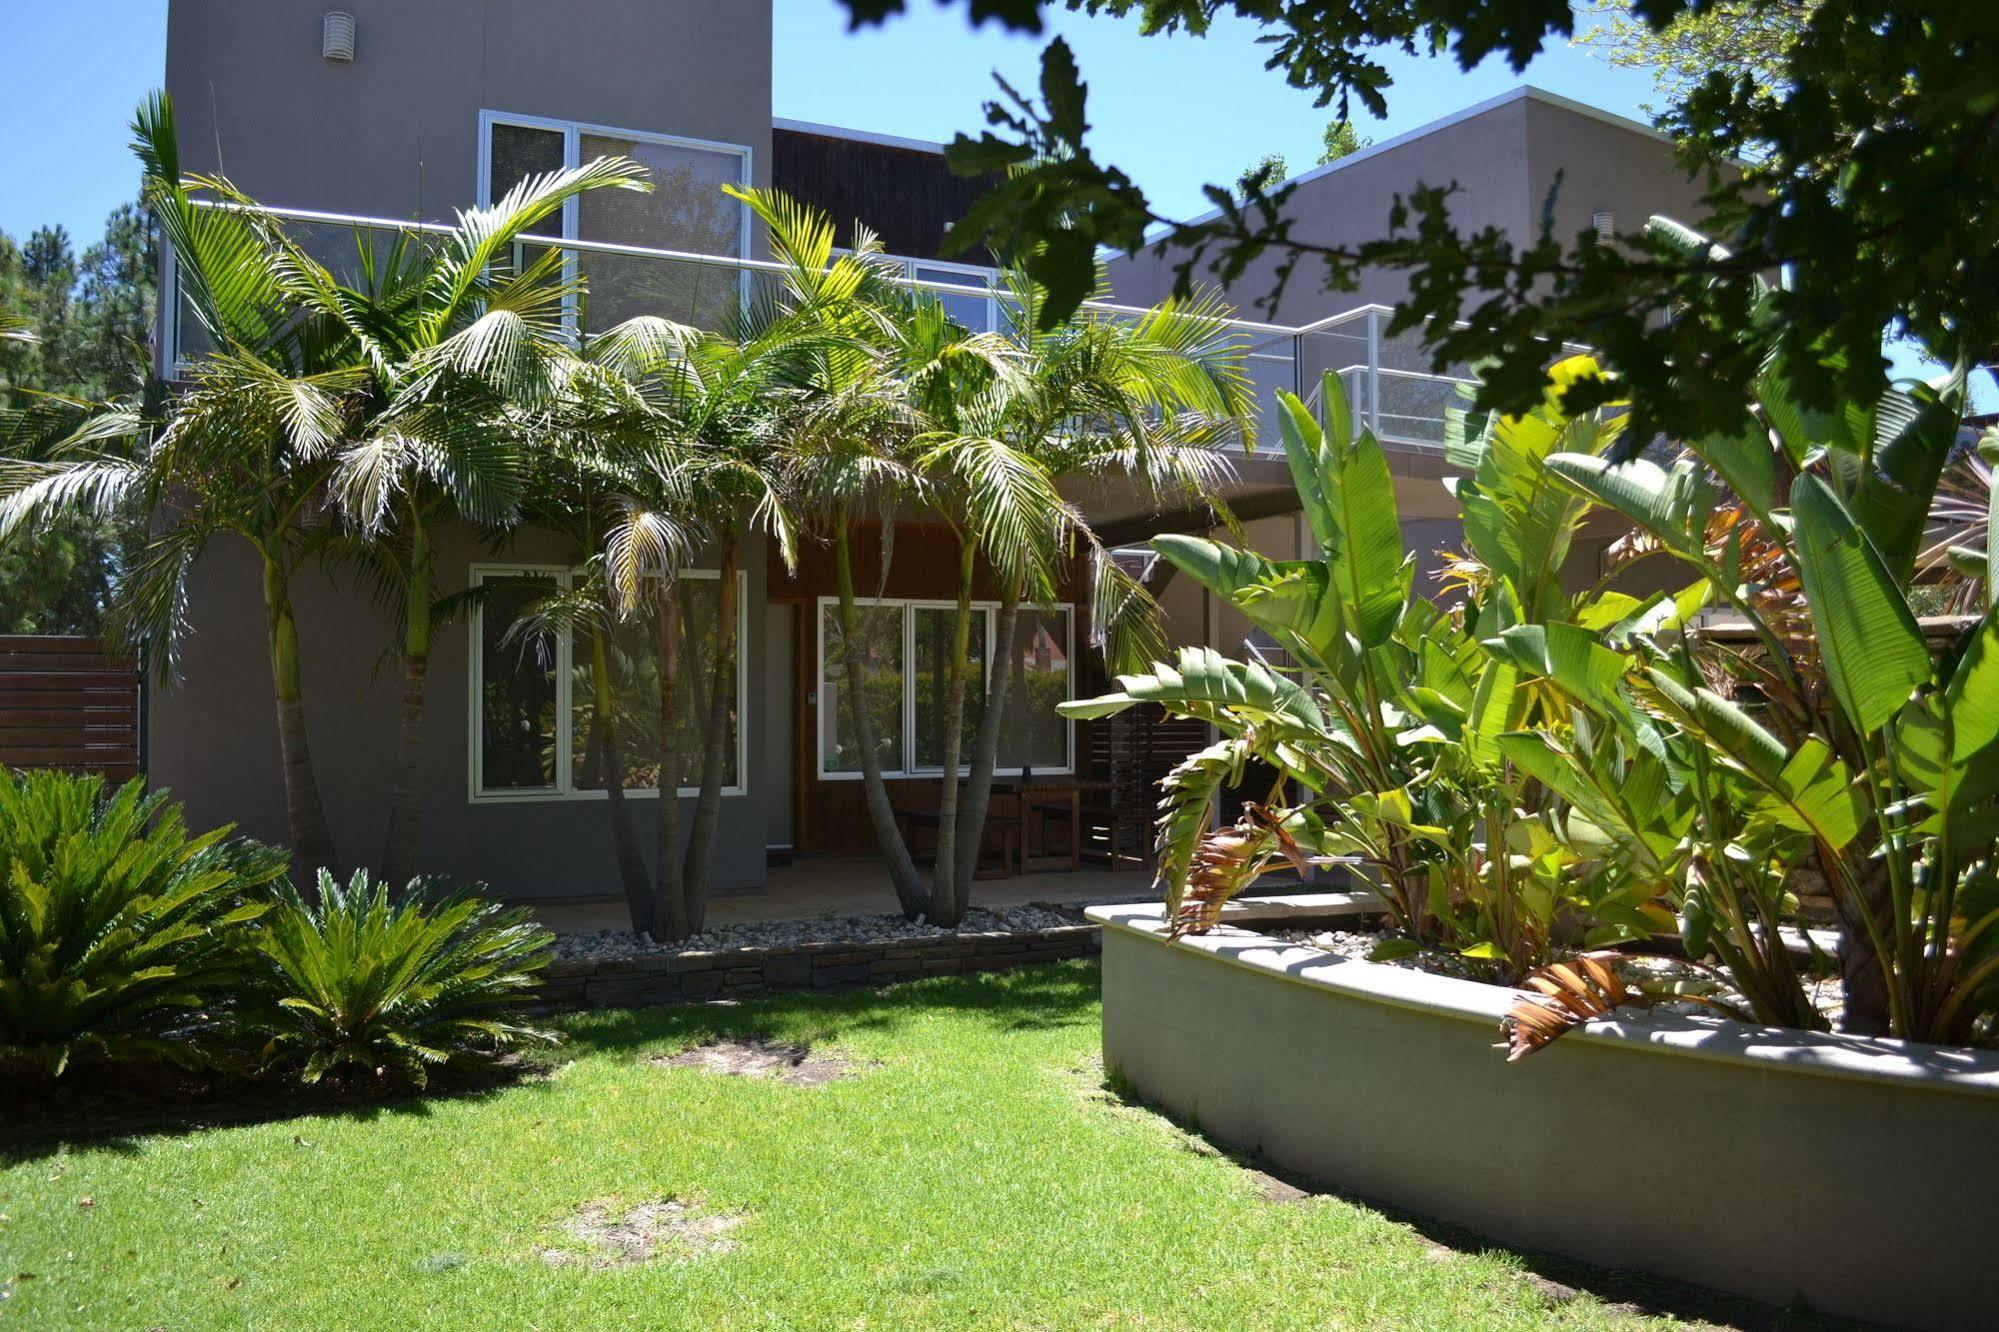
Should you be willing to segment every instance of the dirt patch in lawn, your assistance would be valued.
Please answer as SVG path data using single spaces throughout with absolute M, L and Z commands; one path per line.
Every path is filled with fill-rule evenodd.
M 667 1198 L 623 1208 L 617 1199 L 600 1199 L 584 1203 L 552 1228 L 569 1243 L 541 1248 L 540 1257 L 551 1266 L 585 1265 L 597 1269 L 631 1266 L 661 1259 L 684 1262 L 733 1251 L 740 1243 L 729 1234 L 749 1218 L 746 1212 L 709 1212 L 695 1202 Z
M 793 1085 L 817 1086 L 855 1074 L 859 1068 L 850 1060 L 815 1052 L 806 1045 L 759 1037 L 716 1039 L 671 1056 L 656 1056 L 651 1062 L 659 1066 L 697 1068 L 720 1074 L 780 1080 Z

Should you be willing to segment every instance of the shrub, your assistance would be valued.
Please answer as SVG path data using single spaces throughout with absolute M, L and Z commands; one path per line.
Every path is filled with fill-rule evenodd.
M 273 908 L 260 920 L 253 944 L 262 997 L 251 1017 L 251 1029 L 266 1040 L 262 1055 L 271 1068 L 295 1068 L 308 1084 L 330 1073 L 359 1068 L 367 1076 L 426 1086 L 429 1068 L 454 1060 L 470 1060 L 526 1042 L 553 1042 L 554 1035 L 509 1016 L 551 955 L 552 936 L 532 923 L 525 909 L 504 909 L 464 891 L 440 894 L 420 879 L 395 894 L 360 871 L 344 886 L 322 869 L 314 905 L 287 884 L 276 887 Z
M 0 768 L 0 1066 L 39 1066 L 58 1076 L 79 1058 L 160 1057 L 191 1065 L 213 1056 L 245 958 L 233 937 L 265 908 L 245 895 L 285 873 L 286 853 L 242 839 L 227 840 L 227 827 L 189 838 L 179 807 L 135 779 L 108 795 L 104 779 L 49 772 L 10 773 Z

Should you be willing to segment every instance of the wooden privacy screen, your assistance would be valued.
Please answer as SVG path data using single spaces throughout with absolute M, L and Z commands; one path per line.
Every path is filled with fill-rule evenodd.
M 140 769 L 141 677 L 133 661 L 107 658 L 104 642 L 96 638 L 0 635 L 0 767 L 47 768 L 101 773 L 114 782 L 136 776 Z

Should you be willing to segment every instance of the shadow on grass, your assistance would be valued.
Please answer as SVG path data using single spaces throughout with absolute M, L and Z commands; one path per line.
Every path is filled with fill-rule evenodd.
M 511 1056 L 465 1068 L 436 1071 L 426 1091 L 393 1091 L 325 1085 L 306 1087 L 286 1079 L 263 1082 L 207 1079 L 169 1069 L 136 1070 L 129 1065 L 79 1071 L 58 1081 L 10 1085 L 0 1091 L 0 1166 L 28 1163 L 74 1148 L 134 1155 L 142 1137 L 171 1136 L 285 1120 L 335 1118 L 366 1122 L 394 1117 L 427 1116 L 438 1102 L 483 1099 L 520 1085 L 544 1080 L 563 1057 L 560 1051 L 530 1056 Z
M 779 1036 L 830 1041 L 853 1031 L 893 1032 L 941 1009 L 976 1015 L 997 1033 L 1042 1031 L 1097 1024 L 1099 969 L 1094 960 L 1051 963 L 903 982 L 879 988 L 781 994 L 751 999 L 630 1009 L 591 1010 L 569 1014 L 560 1021 L 569 1038 L 566 1049 L 572 1056 L 628 1050 L 661 1043 L 688 1043 L 709 1037 Z
M 559 1022 L 569 1038 L 563 1046 L 465 1070 L 434 1073 L 428 1091 L 393 1095 L 282 1083 L 219 1082 L 161 1069 L 138 1073 L 129 1067 L 84 1071 L 33 1087 L 13 1080 L 0 1090 L 0 1165 L 33 1162 L 71 1147 L 135 1154 L 142 1136 L 170 1136 L 281 1120 L 334 1117 L 364 1122 L 393 1117 L 426 1116 L 439 1101 L 477 1100 L 541 1079 L 564 1060 L 664 1043 L 687 1045 L 713 1038 L 776 1035 L 810 1041 L 836 1039 L 846 1032 L 898 1030 L 941 1008 L 977 1014 L 998 1033 L 1056 1029 L 1096 1023 L 1098 965 L 1091 961 L 1056 963 L 905 982 L 882 988 L 778 995 L 748 1000 L 573 1013 Z
M 1112 1073 L 1104 1076 L 1100 1085 L 1105 1098 L 1125 1109 L 1158 1116 L 1190 1140 L 1187 1149 L 1225 1158 L 1257 1179 L 1263 1197 L 1276 1205 L 1326 1196 L 1365 1208 L 1415 1231 L 1435 1246 L 1432 1255 L 1442 1262 L 1462 1254 L 1507 1254 L 1519 1262 L 1528 1279 L 1552 1307 L 1586 1292 L 1607 1305 L 1641 1316 L 1662 1316 L 1751 1332 L 1886 1332 L 1884 1326 L 1785 1308 L 1638 1271 L 1602 1268 L 1561 1256 L 1500 1243 L 1470 1229 L 1411 1212 L 1353 1193 L 1336 1189 L 1207 1135 L 1197 1125 L 1143 1098 L 1126 1080 Z

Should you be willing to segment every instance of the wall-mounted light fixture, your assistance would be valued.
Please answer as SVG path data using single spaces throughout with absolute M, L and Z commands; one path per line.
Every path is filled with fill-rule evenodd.
M 1615 220 L 1612 211 L 1605 209 L 1593 211 L 1592 224 L 1598 239 L 1606 242 L 1616 239 Z
M 330 61 L 351 62 L 355 56 L 356 22 L 351 14 L 341 11 L 328 11 L 323 17 L 322 40 L 322 57 Z

